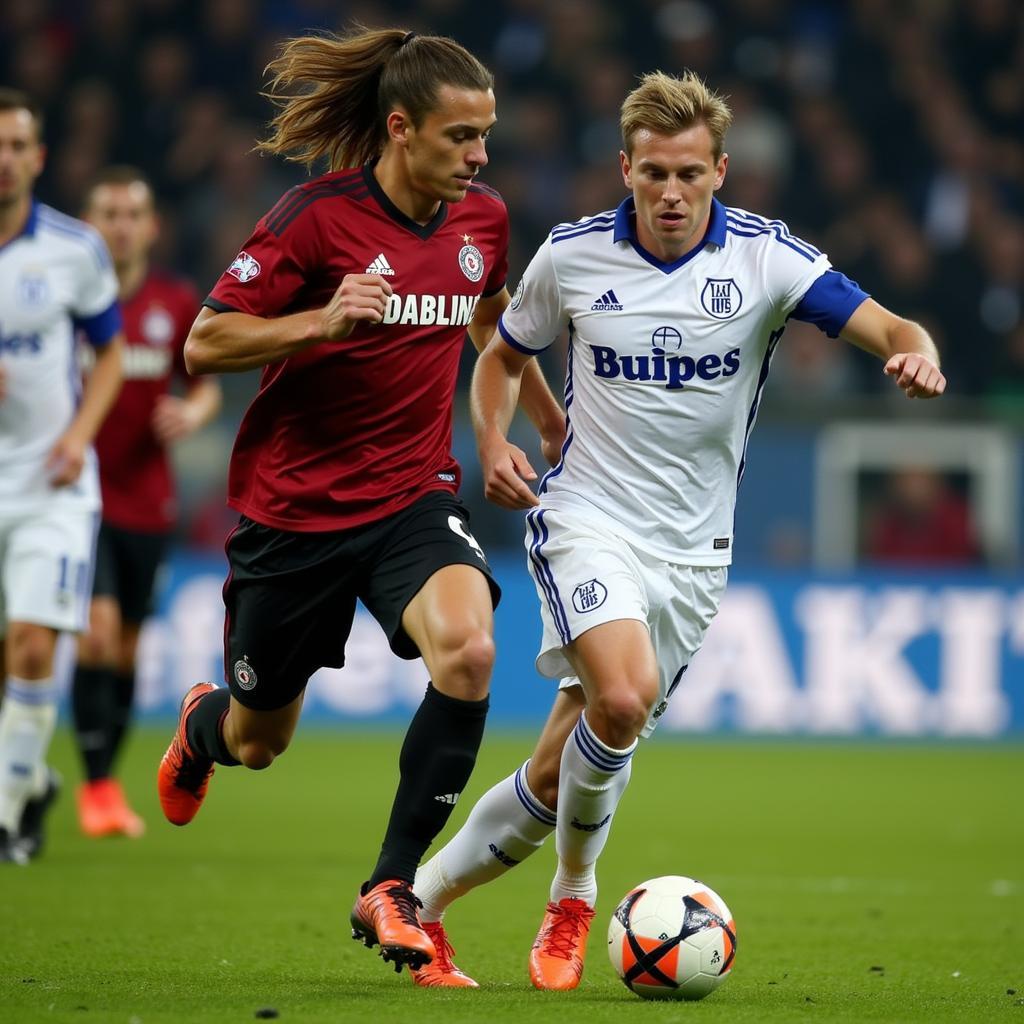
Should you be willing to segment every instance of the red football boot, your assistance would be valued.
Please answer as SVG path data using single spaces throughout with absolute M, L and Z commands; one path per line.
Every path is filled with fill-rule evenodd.
M 479 987 L 477 982 L 467 975 L 454 964 L 453 959 L 455 952 L 449 941 L 442 922 L 423 922 L 422 927 L 432 942 L 435 950 L 435 957 L 430 963 L 418 969 L 410 969 L 410 974 L 415 984 L 422 987 L 446 987 L 469 988 Z
M 370 890 L 365 883 L 353 907 L 350 917 L 353 939 L 362 940 L 369 947 L 380 943 L 380 954 L 385 961 L 394 963 L 396 972 L 406 963 L 411 969 L 418 969 L 433 960 L 436 952 L 433 943 L 419 922 L 417 908 L 422 905 L 413 892 L 411 884 L 395 879 L 386 879 Z
M 595 912 L 585 901 L 569 897 L 556 902 L 549 902 L 529 959 L 531 981 L 536 988 L 544 990 L 570 990 L 578 986 L 583 970 L 588 934 Z
M 157 785 L 161 806 L 166 819 L 177 826 L 188 824 L 195 816 L 203 802 L 215 765 L 211 759 L 195 755 L 190 748 L 186 736 L 186 725 L 189 717 L 201 698 L 218 688 L 208 682 L 201 682 L 191 687 L 182 700 L 178 725 L 173 739 L 161 760 L 158 772 Z

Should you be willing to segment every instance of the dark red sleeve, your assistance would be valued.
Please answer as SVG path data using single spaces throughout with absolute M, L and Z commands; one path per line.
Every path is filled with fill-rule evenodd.
M 311 267 L 315 266 L 317 247 L 315 225 L 312 216 L 305 212 L 293 219 L 280 235 L 267 228 L 267 217 L 261 220 L 236 257 L 215 284 L 204 304 L 219 312 L 237 311 L 263 317 L 278 316 L 292 304 L 307 284 Z
M 496 250 L 494 263 L 492 269 L 485 282 L 483 297 L 489 297 L 497 293 L 505 286 L 508 272 L 508 251 L 510 228 L 507 208 L 501 203 L 501 220 L 498 244 Z

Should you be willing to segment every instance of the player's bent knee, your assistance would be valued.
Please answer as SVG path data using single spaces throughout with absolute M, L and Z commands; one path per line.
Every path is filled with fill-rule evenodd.
M 276 756 L 273 750 L 262 743 L 248 742 L 240 745 L 237 752 L 238 759 L 244 767 L 254 770 L 262 770 L 268 768 L 273 762 Z
M 49 676 L 53 670 L 54 647 L 53 641 L 43 631 L 28 630 L 17 633 L 13 632 L 8 636 L 9 662 L 14 675 L 27 680 L 43 679 Z
M 436 685 L 450 696 L 465 700 L 482 700 L 487 694 L 495 660 L 495 646 L 493 638 L 487 630 L 477 629 L 468 634 L 460 643 L 442 656 L 439 675 L 443 678 L 434 680 Z
M 82 635 L 79 640 L 78 657 L 79 664 L 88 667 L 100 667 L 114 664 L 116 659 L 114 639 L 97 630 L 92 630 Z
M 461 659 L 466 672 L 470 677 L 481 682 L 486 687 L 489 683 L 495 660 L 496 652 L 494 640 L 490 633 L 485 630 L 476 630 L 464 642 L 461 652 Z
M 602 741 L 616 748 L 625 748 L 639 735 L 647 720 L 651 705 L 643 692 L 630 688 L 623 687 L 598 695 L 590 704 L 587 716 L 591 726 Z
M 242 765 L 253 770 L 262 770 L 268 768 L 279 754 L 283 753 L 289 744 L 285 741 L 270 743 L 262 739 L 244 741 L 238 744 L 237 756 Z

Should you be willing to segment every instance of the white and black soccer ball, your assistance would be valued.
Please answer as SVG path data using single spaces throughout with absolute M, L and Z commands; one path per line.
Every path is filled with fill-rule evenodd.
M 643 998 L 700 1000 L 720 986 L 733 967 L 736 950 L 736 927 L 731 912 L 718 894 L 701 882 L 684 876 L 662 876 L 645 882 L 631 890 L 620 902 L 611 919 L 608 931 L 608 950 L 613 967 L 628 988 Z

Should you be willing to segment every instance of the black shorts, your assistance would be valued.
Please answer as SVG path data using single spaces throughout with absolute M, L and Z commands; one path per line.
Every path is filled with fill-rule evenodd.
M 275 710 L 293 701 L 320 667 L 342 667 L 358 598 L 383 628 L 394 653 L 405 660 L 419 657 L 418 649 L 400 624 L 405 608 L 434 572 L 451 564 L 469 564 L 481 570 L 488 581 L 495 607 L 501 595 L 483 553 L 470 533 L 468 511 L 454 495 L 431 491 L 406 508 L 384 519 L 347 530 L 324 532 L 281 531 L 242 517 L 226 543 L 230 571 L 225 586 L 225 679 L 233 695 L 242 705 L 257 710 Z
M 92 597 L 111 597 L 119 603 L 122 620 L 127 623 L 138 625 L 152 612 L 152 601 L 156 575 L 165 557 L 170 535 L 162 533 L 148 533 L 120 528 L 101 521 L 97 542 L 96 561 Z

